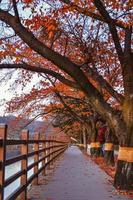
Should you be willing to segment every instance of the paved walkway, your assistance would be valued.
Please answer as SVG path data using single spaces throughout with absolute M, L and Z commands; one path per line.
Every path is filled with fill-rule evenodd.
M 80 150 L 77 147 L 73 146 L 66 151 L 60 161 L 58 161 L 58 165 L 54 171 L 53 173 L 41 180 L 41 182 L 40 186 L 36 186 L 31 189 L 29 199 L 32 200 L 125 200 L 129 199 L 124 196 L 122 196 L 114 194 L 114 189 L 112 185 L 108 182 L 109 177 L 95 164 L 91 160 L 87 160 Z

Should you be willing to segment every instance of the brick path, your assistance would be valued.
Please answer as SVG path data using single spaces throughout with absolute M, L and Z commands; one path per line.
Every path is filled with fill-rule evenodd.
M 129 199 L 123 196 L 117 195 L 116 195 L 113 187 L 108 181 L 109 177 L 95 164 L 90 160 L 87 160 L 85 157 L 78 148 L 73 146 L 69 148 L 58 162 L 56 167 L 52 173 L 49 173 L 49 175 L 45 177 L 41 178 L 39 186 L 33 186 L 30 191 L 29 194 L 29 200 L 125 200 Z

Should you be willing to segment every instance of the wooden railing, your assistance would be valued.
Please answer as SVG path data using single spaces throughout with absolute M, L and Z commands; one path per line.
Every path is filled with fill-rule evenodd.
M 39 135 L 41 134 L 35 133 L 33 139 L 29 139 L 29 134 L 28 130 L 23 130 L 21 134 L 21 140 L 11 140 L 7 139 L 7 126 L 2 124 L 0 124 L 0 200 L 5 200 L 4 193 L 5 188 L 15 181 L 15 180 L 19 178 L 20 180 L 20 184 L 18 188 L 5 199 L 8 200 L 13 200 L 17 198 L 18 196 L 22 200 L 26 200 L 27 198 L 27 187 L 31 184 L 35 185 L 38 184 L 38 178 L 39 174 L 45 175 L 46 173 L 46 169 L 50 167 L 56 159 L 57 158 L 66 150 L 68 146 L 68 142 L 59 141 L 55 140 L 46 140 L 44 135 Z M 10 178 L 5 179 L 5 167 L 11 165 L 19 161 L 21 162 L 21 170 L 14 174 L 9 177 Z M 21 154 L 16 157 L 11 157 L 13 158 L 6 159 L 6 152 L 7 146 L 11 146 L 9 145 L 19 145 Z M 32 157 L 34 157 L 33 160 L 34 161 L 32 164 L 28 165 L 28 159 Z M 27 176 L 29 171 L 29 170 L 33 169 L 34 173 L 29 177 Z M 29 152 L 29 146 L 32 145 L 32 150 L 33 151 Z M 40 162 L 41 163 L 41 167 L 39 167 Z

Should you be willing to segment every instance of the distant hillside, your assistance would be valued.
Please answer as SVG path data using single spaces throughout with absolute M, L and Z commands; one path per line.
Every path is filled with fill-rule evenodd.
M 16 117 L 11 115 L 9 116 L 3 116 L 5 117 L 0 116 L 0 123 L 8 124 L 10 120 L 16 119 L 14 118 Z
M 31 134 L 32 134 L 37 131 L 41 132 L 45 132 L 46 135 L 49 135 L 51 132 L 53 128 L 51 124 L 50 123 L 50 126 L 48 122 L 45 122 L 37 120 L 35 121 L 34 121 L 25 128 L 28 129 L 30 133 Z M 11 126 L 14 126 L 10 123 L 13 121 L 15 121 L 16 117 L 11 115 L 12 116 L 3 116 L 5 117 L 0 116 L 0 123 L 3 123 L 8 125 L 10 132 L 9 130 L 10 134 L 11 135 L 15 135 L 19 136 L 20 133 L 18 133 L 14 130 L 11 130 L 14 128 Z M 20 121 L 17 122 L 19 126 L 20 123 L 22 123 L 21 121 L 19 122 Z

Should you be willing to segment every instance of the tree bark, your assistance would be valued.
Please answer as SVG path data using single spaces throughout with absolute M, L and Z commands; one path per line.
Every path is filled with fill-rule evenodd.
M 97 157 L 95 158 L 99 157 L 103 157 L 103 153 L 102 146 L 98 147 L 92 147 L 90 148 L 90 152 L 92 157 Z M 95 142 L 93 143 L 98 142 L 97 140 L 97 136 L 98 132 L 96 126 L 96 124 L 97 120 L 95 119 L 94 118 L 92 128 L 93 134 L 91 136 L 91 142 Z
M 118 159 L 116 172 L 114 180 L 114 185 L 117 189 L 124 190 L 133 190 L 133 163 L 128 162 L 119 160 Z
M 87 140 L 86 135 L 86 129 L 83 125 L 83 139 L 84 149 L 87 150 L 87 141 L 86 138 Z
M 90 152 L 92 157 L 98 158 L 99 157 L 103 157 L 103 154 L 102 147 L 98 147 L 98 148 L 91 147 Z
M 115 162 L 114 161 L 114 151 L 113 150 L 111 151 L 112 150 L 108 151 L 105 150 L 104 153 L 104 158 L 106 165 L 113 166 L 114 166 Z
M 133 158 L 131 158 L 131 161 L 128 161 L 128 159 L 122 160 L 119 159 L 117 163 L 117 167 L 114 182 L 114 186 L 119 189 L 124 190 L 133 190 Z M 126 137 L 124 141 L 122 140 L 120 144 L 120 146 L 126 147 L 133 148 L 133 102 L 132 104 L 131 101 L 127 102 L 126 103 L 126 107 L 125 104 L 123 110 L 124 118 L 126 121 L 126 128 L 127 126 L 126 133 L 127 133 Z M 128 158 L 128 155 L 127 156 Z
M 104 158 L 106 165 L 114 166 L 115 162 L 114 161 L 114 146 L 113 146 L 107 150 L 105 145 L 104 156 Z M 107 144 L 112 143 L 110 144 L 114 144 L 115 137 L 110 129 L 107 128 L 107 130 L 105 136 L 105 143 Z

